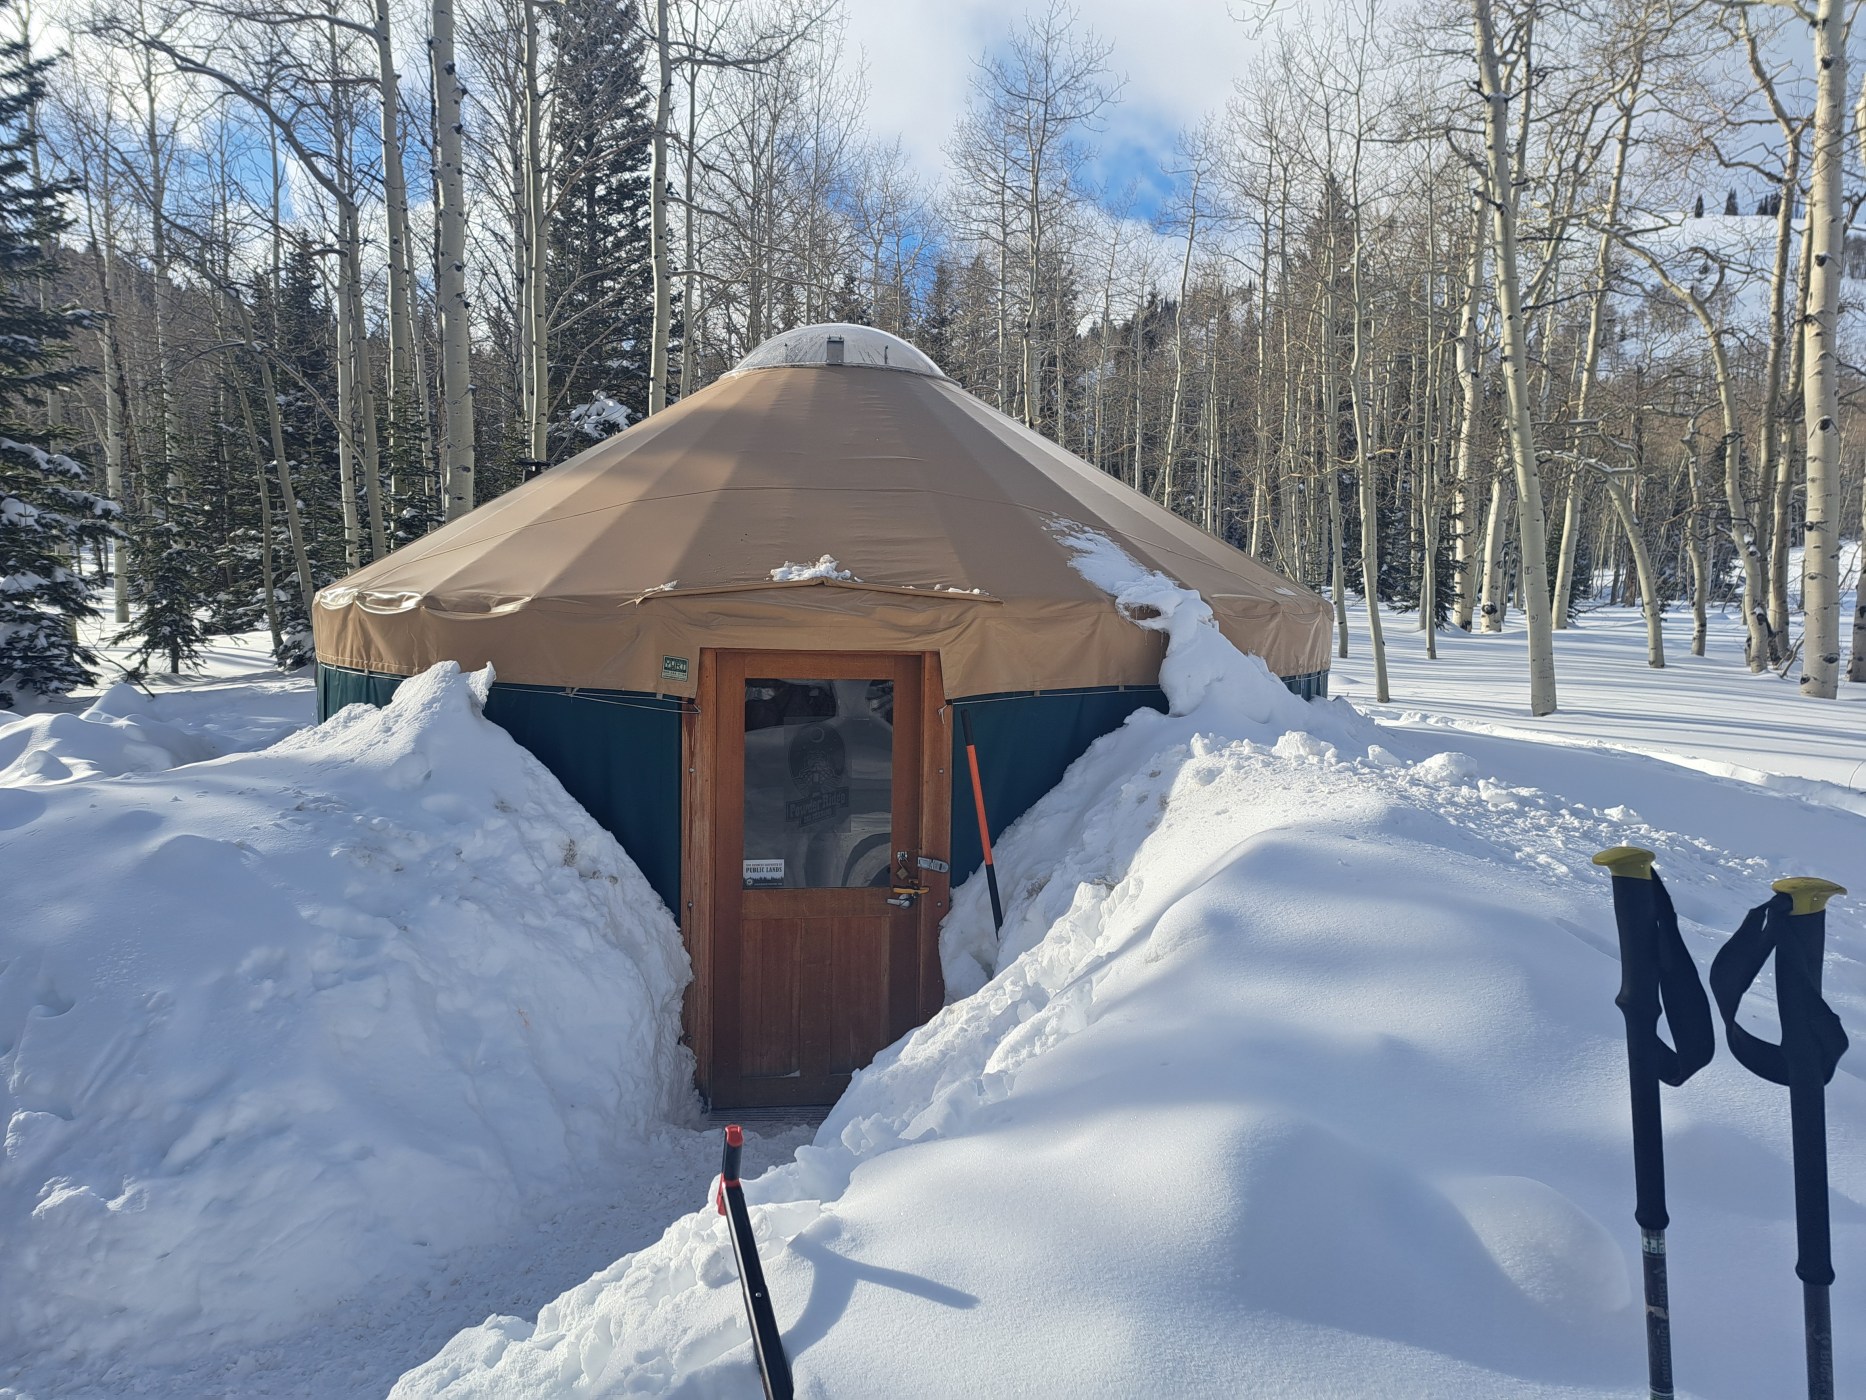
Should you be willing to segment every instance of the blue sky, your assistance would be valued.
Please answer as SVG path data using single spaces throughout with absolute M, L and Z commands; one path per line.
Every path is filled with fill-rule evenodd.
M 1114 47 L 1109 65 L 1124 82 L 1122 100 L 1108 118 L 1094 175 L 1109 189 L 1135 186 L 1134 216 L 1150 217 L 1171 189 L 1176 134 L 1224 105 L 1255 48 L 1249 28 L 1233 17 L 1233 0 L 1076 0 L 1080 22 Z M 846 0 L 849 44 L 866 59 L 871 129 L 884 140 L 898 133 L 915 163 L 931 177 L 943 172 L 945 146 L 965 100 L 977 56 L 1012 29 L 1027 7 L 995 0 Z

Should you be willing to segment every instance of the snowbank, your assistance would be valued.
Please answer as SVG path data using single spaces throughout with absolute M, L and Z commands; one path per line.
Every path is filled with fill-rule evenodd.
M 1291 709 L 1251 663 L 1224 654 L 1190 598 L 1088 543 L 1083 565 L 1135 619 L 1167 631 L 1170 716 L 1144 711 L 1094 747 L 997 847 L 1008 907 L 1003 947 L 991 948 L 976 880 L 960 893 L 948 922 L 948 959 L 980 959 L 995 975 L 860 1073 L 811 1146 L 748 1186 L 767 1274 L 803 1395 L 1641 1396 L 1644 1369 L 1615 946 L 1605 882 L 1588 857 L 1621 840 L 1655 847 L 1701 961 L 1788 859 L 1866 886 L 1866 821 L 1648 759 L 1491 744 L 1487 761 L 1369 723 L 1339 702 Z M 1685 1392 L 1738 1400 L 1793 1391 L 1801 1370 L 1785 1098 L 1723 1057 L 1668 1100 L 1674 1337 Z M 695 1196 L 696 1213 L 526 1321 L 504 1316 L 464 1333 L 397 1386 L 397 1397 L 750 1396 L 757 1392 L 724 1222 Z M 1866 1081 L 1846 1061 L 1830 1092 L 1838 1319 L 1866 1312 Z M 1834 906 L 1828 986 L 1844 1019 L 1866 1026 L 1866 940 L 1855 908 Z M 1838 1329 L 1839 1374 L 1866 1375 L 1866 1334 Z
M 24 717 L 0 710 L 0 786 L 54 783 L 77 779 L 154 772 L 219 756 L 223 751 L 204 735 L 156 718 L 151 704 L 130 684 L 117 684 L 81 713 L 43 713 Z
M 539 764 L 478 713 L 490 672 L 465 678 L 449 663 L 404 684 L 386 710 L 354 707 L 267 750 L 109 782 L 0 787 L 0 855 L 8 893 L 0 946 L 0 1251 L 8 1276 L 0 1322 L 0 1383 L 68 1384 L 265 1344 L 314 1325 L 337 1308 L 368 1309 L 437 1284 L 460 1249 L 509 1236 L 580 1182 L 619 1176 L 657 1123 L 689 1115 L 690 1062 L 678 1045 L 679 995 L 689 973 L 672 919 L 626 856 Z M 85 734 L 87 762 L 124 771 L 176 741 L 108 696 L 86 716 L 53 716 L 37 753 L 75 768 L 69 722 L 95 727 L 117 750 Z
M 315 699 L 309 677 L 281 678 L 266 655 L 256 660 L 253 637 L 222 639 L 208 650 L 208 676 L 153 676 L 145 683 L 162 691 L 150 694 L 126 682 L 109 687 L 86 709 L 72 713 L 63 697 L 39 701 L 39 710 L 23 714 L 0 710 L 0 786 L 41 785 L 156 771 L 268 746 L 315 721 Z M 103 638 L 86 638 L 103 654 L 113 650 Z

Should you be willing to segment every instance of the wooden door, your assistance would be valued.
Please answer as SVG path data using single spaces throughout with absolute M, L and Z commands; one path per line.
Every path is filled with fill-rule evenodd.
M 937 924 L 948 904 L 944 872 L 923 866 L 922 856 L 941 863 L 945 854 L 944 802 L 928 802 L 945 778 L 945 763 L 936 742 L 944 723 L 929 722 L 928 660 L 912 653 L 719 652 L 707 655 L 711 722 L 701 729 L 711 742 L 708 939 L 710 1045 L 701 1050 L 703 1084 L 714 1107 L 826 1104 L 838 1097 L 854 1072 L 938 1007 Z

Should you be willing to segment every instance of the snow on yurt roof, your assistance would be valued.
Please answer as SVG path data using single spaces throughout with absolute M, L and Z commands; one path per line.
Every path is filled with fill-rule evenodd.
M 871 327 L 847 323 L 823 323 L 795 329 L 767 339 L 738 363 L 731 375 L 769 368 L 842 364 L 891 369 L 941 378 L 946 376 L 928 356 L 903 339 Z

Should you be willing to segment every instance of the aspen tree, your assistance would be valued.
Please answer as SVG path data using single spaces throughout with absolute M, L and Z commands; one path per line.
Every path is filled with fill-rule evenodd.
M 1453 547 L 1458 580 L 1453 622 L 1462 631 L 1470 632 L 1478 586 L 1476 571 L 1479 555 L 1473 547 L 1479 536 L 1473 527 L 1475 499 L 1473 458 L 1481 405 L 1483 371 L 1479 327 L 1487 239 L 1484 229 L 1482 193 L 1474 189 L 1465 281 L 1456 345 L 1455 366 L 1460 389 L 1460 408 L 1454 466 L 1453 509 L 1460 526 Z
M 547 267 L 547 215 L 545 158 L 543 153 L 544 105 L 541 76 L 539 0 L 520 0 L 523 10 L 521 71 L 524 87 L 522 98 L 523 268 L 522 327 L 521 342 L 524 353 L 522 372 L 527 454 L 535 467 L 548 461 L 549 371 L 550 360 Z
M 444 418 L 442 485 L 445 519 L 452 520 L 474 508 L 475 449 L 470 354 L 470 309 L 466 281 L 466 225 L 462 107 L 465 89 L 456 67 L 453 0 L 432 0 L 432 34 L 430 50 L 436 107 L 435 141 L 438 238 L 436 283 L 441 345 L 441 396 Z
M 1187 198 L 1185 239 L 1182 254 L 1173 332 L 1173 379 L 1160 482 L 1160 500 L 1172 509 L 1174 474 L 1184 410 L 1186 369 L 1186 326 L 1190 313 L 1188 297 L 1200 215 L 1200 186 L 1206 174 L 1206 137 L 1202 135 L 1191 151 L 1190 186 Z
M 1720 444 L 1726 501 L 1731 520 L 1733 538 L 1744 570 L 1743 610 L 1747 631 L 1746 658 L 1752 671 L 1759 671 L 1765 663 L 1768 649 L 1767 619 L 1762 596 L 1763 580 L 1762 563 L 1744 498 L 1740 466 L 1742 433 L 1734 376 L 1725 344 L 1724 328 L 1717 322 L 1706 298 L 1674 278 L 1661 260 L 1635 242 L 1627 241 L 1626 246 L 1643 260 L 1667 291 L 1693 316 L 1705 336 L 1723 430 Z
M 1527 349 L 1517 258 L 1517 197 L 1507 129 L 1509 93 L 1503 88 L 1492 0 L 1474 0 L 1474 41 L 1479 71 L 1479 90 L 1485 106 L 1487 192 L 1496 265 L 1494 283 L 1502 341 L 1501 368 L 1508 402 L 1509 440 L 1515 468 L 1518 525 L 1528 645 L 1531 714 L 1541 716 L 1557 709 L 1545 538 L 1544 511 L 1529 404 Z
M 1385 704 L 1390 698 L 1379 587 L 1378 500 L 1375 459 L 1371 450 L 1374 434 L 1368 387 L 1371 322 L 1370 297 L 1367 287 L 1367 234 L 1363 188 L 1363 156 L 1368 127 L 1363 106 L 1368 74 L 1365 60 L 1367 37 L 1364 30 L 1358 42 L 1352 94 L 1353 107 L 1348 182 L 1350 300 L 1353 324 L 1348 376 L 1360 518 L 1362 590 L 1368 614 L 1369 639 L 1375 670 L 1376 702 Z
M 1633 66 L 1614 98 L 1621 108 L 1619 125 L 1614 140 L 1614 158 L 1600 233 L 1597 242 L 1573 417 L 1585 424 L 1589 418 L 1597 378 L 1611 274 L 1610 254 L 1620 214 L 1643 67 L 1643 44 L 1637 48 Z M 1567 494 L 1553 598 L 1553 628 L 1560 630 L 1568 626 L 1584 475 L 1577 473 Z
M 1806 237 L 1810 249 L 1806 313 L 1802 321 L 1804 424 L 1806 436 L 1806 496 L 1803 560 L 1804 636 L 1800 692 L 1813 698 L 1832 699 L 1837 697 L 1840 658 L 1838 589 L 1841 440 L 1839 421 L 1840 357 L 1836 341 L 1840 288 L 1843 273 L 1846 213 L 1842 186 L 1846 140 L 1848 0 L 1818 0 L 1812 15 L 1816 85 Z
M 1862 563 L 1861 577 L 1856 583 L 1856 606 L 1852 624 L 1851 653 L 1847 675 L 1848 680 L 1855 683 L 1866 682 L 1866 563 Z M 1862 156 L 1866 158 L 1866 85 L 1862 85 L 1860 97 L 1854 116 L 1855 137 L 1860 143 Z M 1862 489 L 1861 559 L 1866 562 L 1866 489 Z

